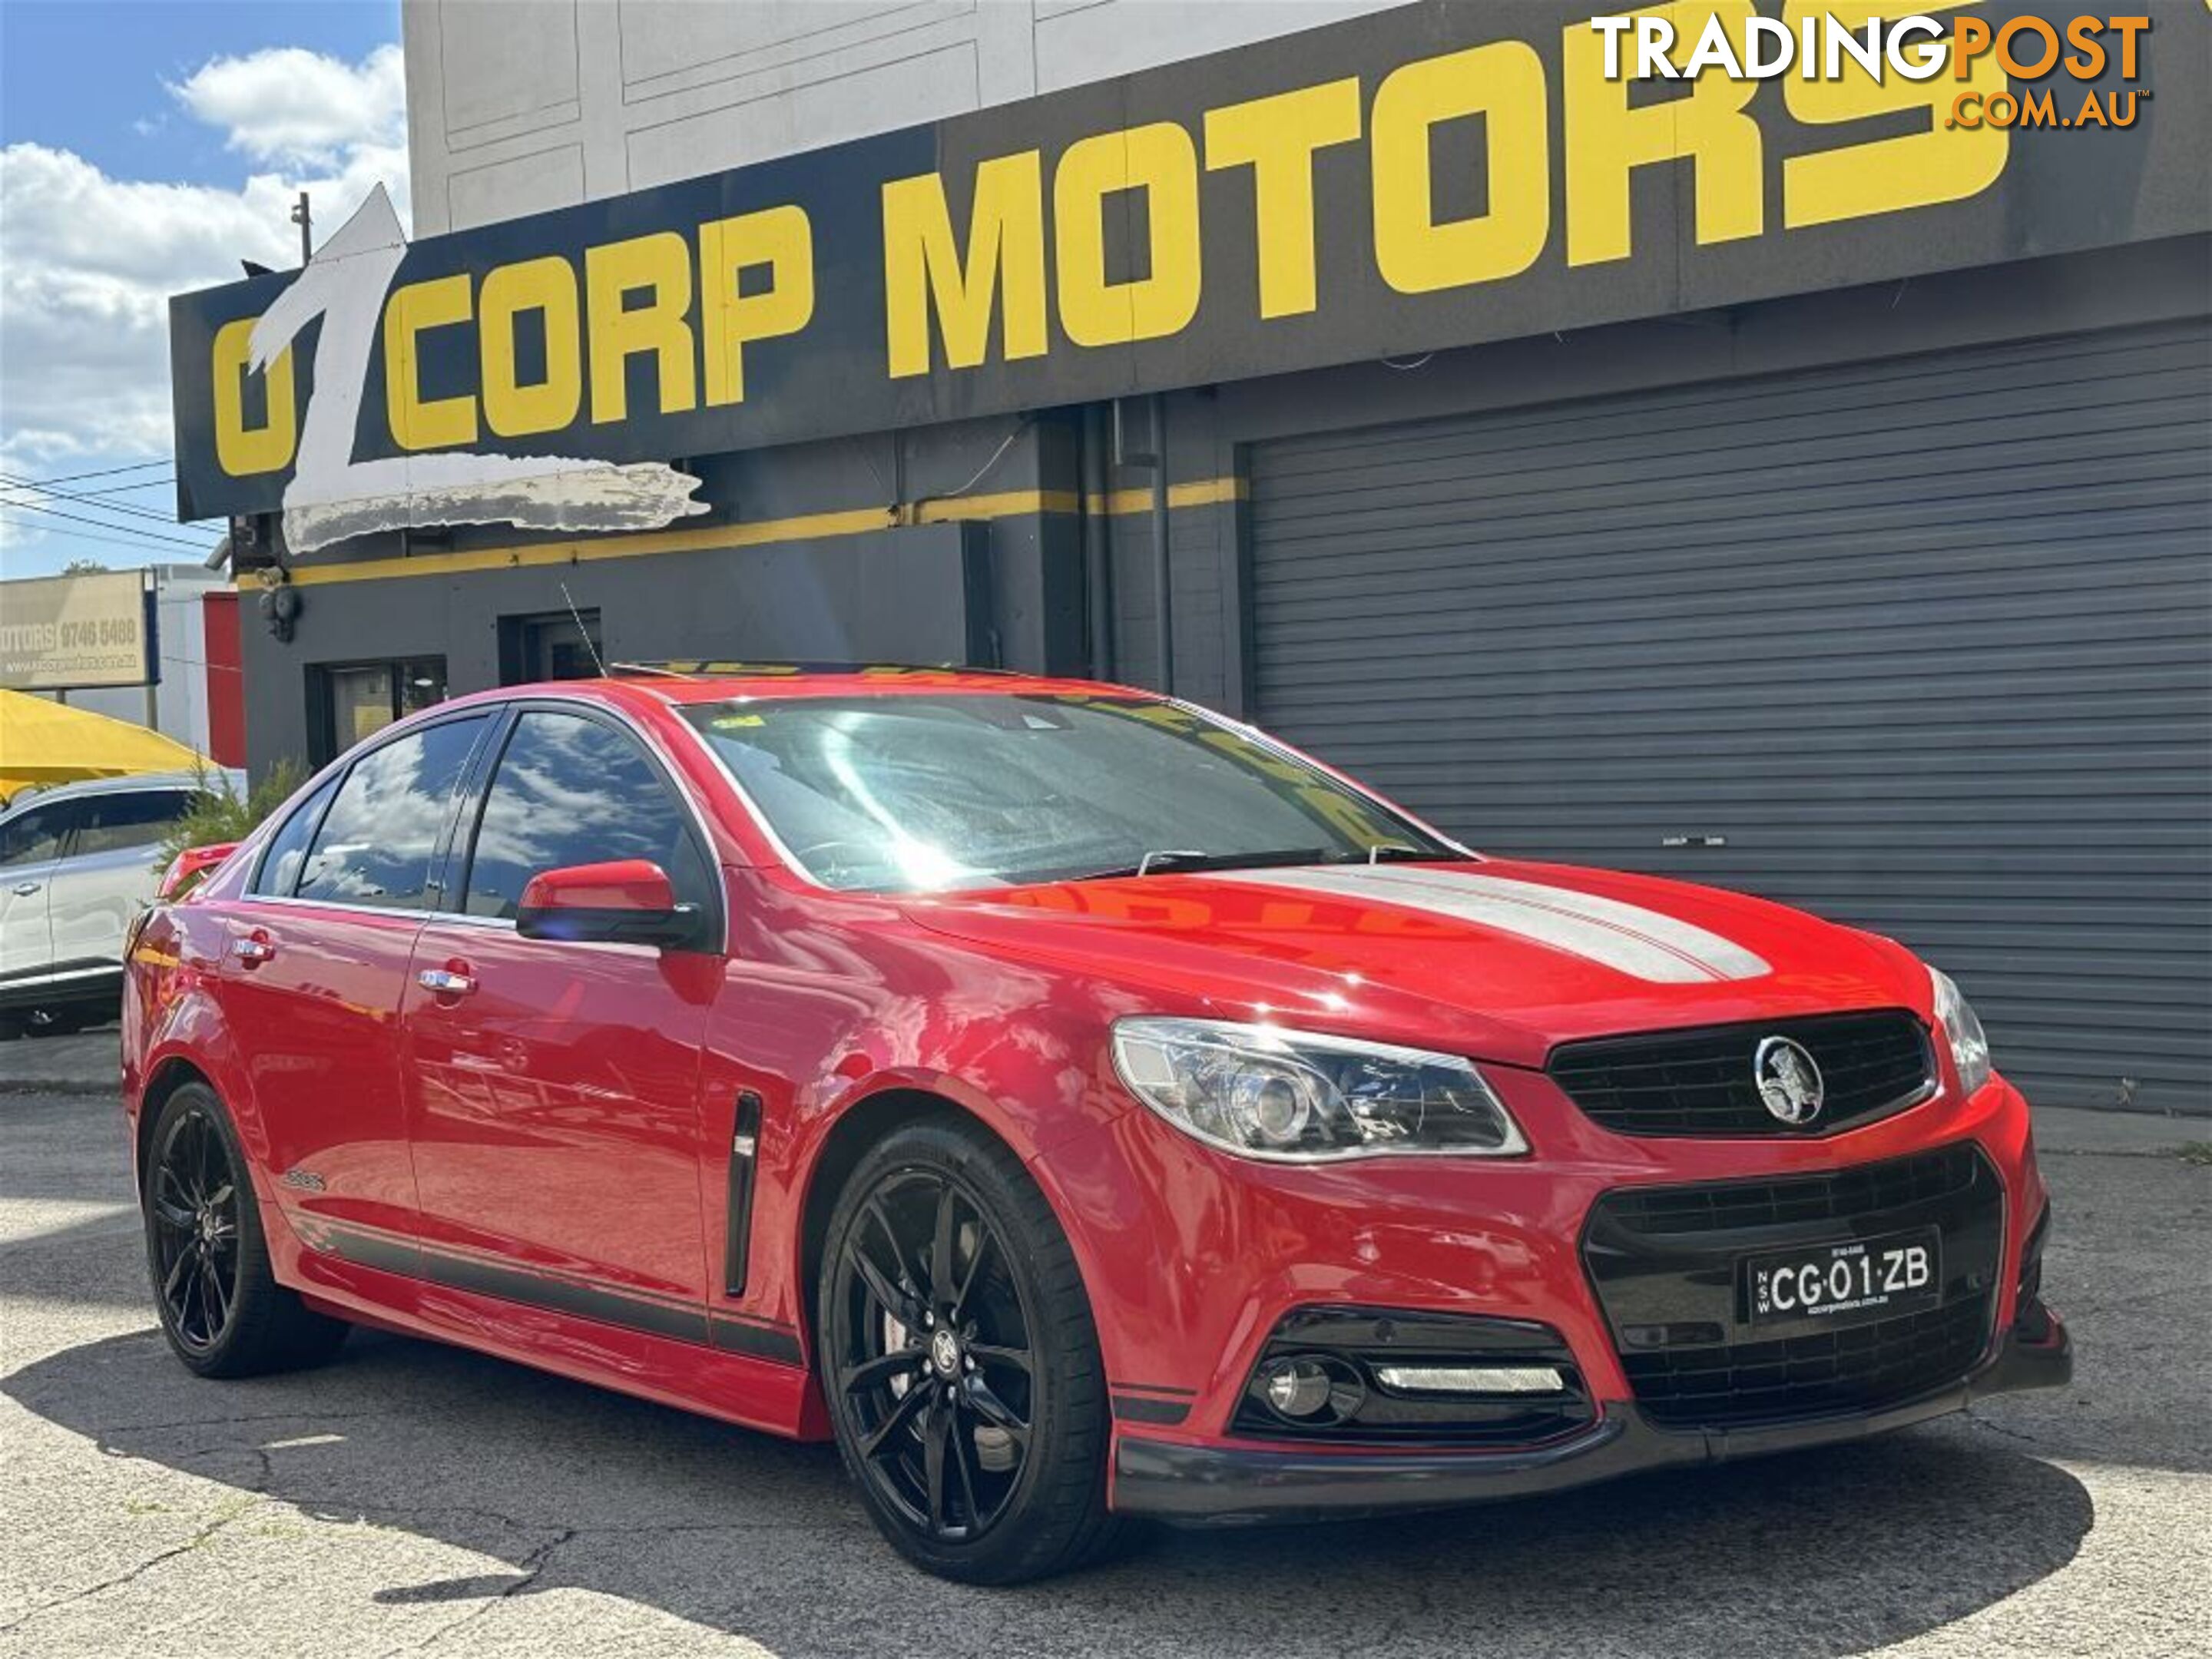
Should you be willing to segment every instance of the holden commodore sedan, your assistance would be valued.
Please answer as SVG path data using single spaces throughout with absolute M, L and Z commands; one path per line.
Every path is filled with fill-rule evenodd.
M 154 1291 L 168 1342 L 194 1372 L 235 1377 L 329 1357 L 356 1321 L 439 1338 L 779 1435 L 836 1441 L 875 1522 L 914 1562 L 951 1578 L 1008 1583 L 1074 1566 L 1135 1517 L 1218 1523 L 1361 1515 L 1461 1504 L 1872 1434 L 2069 1376 L 2069 1340 L 2039 1294 L 2048 1209 L 2022 1096 L 1994 1073 L 1981 1025 L 1954 983 L 1891 941 L 1743 896 L 1647 878 L 1481 857 L 1348 779 L 1249 728 L 1180 702 L 1105 684 L 973 672 L 755 669 L 518 688 L 447 703 L 380 732 L 325 770 L 189 896 L 149 911 L 131 941 L 124 1064 Z

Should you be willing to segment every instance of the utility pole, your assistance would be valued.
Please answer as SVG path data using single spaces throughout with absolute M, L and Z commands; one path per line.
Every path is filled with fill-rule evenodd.
M 309 192 L 302 190 L 291 212 L 291 221 L 300 227 L 302 266 L 306 265 L 312 258 L 312 215 Z

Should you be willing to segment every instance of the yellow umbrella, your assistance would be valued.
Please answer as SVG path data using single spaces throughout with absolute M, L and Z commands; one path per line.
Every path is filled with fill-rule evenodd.
M 194 750 L 148 728 L 12 690 L 0 690 L 0 801 L 25 787 L 91 778 L 192 770 L 210 766 Z

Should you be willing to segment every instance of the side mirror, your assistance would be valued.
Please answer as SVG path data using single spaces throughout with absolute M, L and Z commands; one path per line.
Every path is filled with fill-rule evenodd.
M 678 903 L 668 876 L 659 866 L 646 860 L 627 860 L 548 870 L 533 876 L 526 886 L 517 910 L 517 932 L 522 938 L 571 942 L 617 942 L 681 949 L 696 945 L 702 920 L 696 906 Z

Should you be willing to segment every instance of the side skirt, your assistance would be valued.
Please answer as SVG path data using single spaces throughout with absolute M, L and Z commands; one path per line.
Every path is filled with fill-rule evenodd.
M 645 1318 L 604 1316 L 629 1310 L 575 1301 L 575 1281 L 548 1279 L 515 1268 L 437 1255 L 388 1235 L 358 1250 L 308 1248 L 295 1217 L 266 1202 L 261 1207 L 279 1278 L 323 1311 L 409 1334 L 430 1338 L 739 1425 L 801 1440 L 828 1440 L 831 1430 L 812 1373 L 802 1364 L 796 1334 L 781 1328 L 716 1318 L 710 1329 L 704 1310 L 684 1308 L 690 1322 L 669 1329 L 678 1308 L 584 1287 L 606 1301 L 650 1309 Z M 758 1350 L 771 1345 L 780 1357 L 767 1358 Z M 368 1236 L 348 1227 L 349 1242 Z

